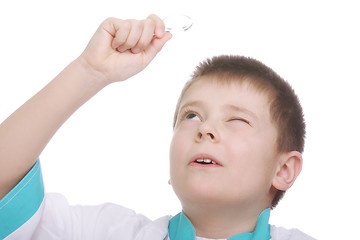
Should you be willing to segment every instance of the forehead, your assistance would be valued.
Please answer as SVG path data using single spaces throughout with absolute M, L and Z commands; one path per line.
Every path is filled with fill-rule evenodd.
M 229 80 L 220 80 L 215 77 L 204 76 L 195 80 L 184 92 L 180 103 L 180 107 L 190 101 L 194 101 L 199 100 L 213 104 L 224 103 L 232 104 L 237 105 L 241 105 L 241 107 L 258 108 L 269 109 L 269 94 L 256 87 L 248 81 L 244 80 L 238 81 L 237 79 Z

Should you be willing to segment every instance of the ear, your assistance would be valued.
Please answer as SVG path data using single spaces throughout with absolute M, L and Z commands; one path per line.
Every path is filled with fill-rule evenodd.
M 171 180 L 169 178 L 168 183 L 170 186 L 171 184 Z
M 276 189 L 284 191 L 288 190 L 293 184 L 300 173 L 302 168 L 302 156 L 300 152 L 296 151 L 290 151 L 292 152 L 287 152 L 282 154 L 280 157 L 279 165 L 276 171 L 272 184 Z

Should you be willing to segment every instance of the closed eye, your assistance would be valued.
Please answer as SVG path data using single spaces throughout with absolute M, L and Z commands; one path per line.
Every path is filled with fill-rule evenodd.
M 236 118 L 232 118 L 228 121 L 238 121 L 243 122 L 251 126 L 250 121 L 248 121 L 248 120 L 243 118 L 235 117 Z

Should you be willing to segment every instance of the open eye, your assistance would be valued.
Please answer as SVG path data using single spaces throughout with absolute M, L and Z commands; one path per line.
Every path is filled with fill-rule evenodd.
M 200 118 L 197 113 L 193 112 L 186 112 L 184 115 L 183 119 L 190 120 L 195 120 L 200 121 Z

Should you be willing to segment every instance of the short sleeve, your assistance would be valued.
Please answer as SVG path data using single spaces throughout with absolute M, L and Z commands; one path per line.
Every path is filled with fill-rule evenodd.
M 11 191 L 0 200 L 0 239 L 4 239 L 8 236 L 13 233 L 27 222 L 36 215 L 37 212 L 41 209 L 41 205 L 44 199 L 44 191 L 43 178 L 42 178 L 40 162 L 37 161 L 30 171 L 26 175 Z M 29 235 L 30 237 L 35 230 L 36 226 L 37 225 L 33 223 L 26 225 L 28 237 Z M 34 222 L 39 221 L 38 217 Z
M 297 229 L 288 229 L 281 227 L 277 227 L 272 225 L 271 227 L 271 231 L 270 233 L 272 237 L 271 239 L 274 240 L 316 240 L 316 239 L 308 235 Z
M 146 217 L 133 211 L 133 210 L 111 203 L 107 203 L 95 206 L 70 206 L 65 197 L 60 194 L 54 193 L 44 193 L 44 187 L 39 160 L 22 180 L 0 201 L 0 240 L 55 240 L 62 239 L 115 240 L 119 239 L 126 240 L 145 240 L 149 239 L 158 240 L 162 240 L 166 238 L 167 234 L 167 228 L 170 217 L 166 216 L 156 221 L 152 221 Z

